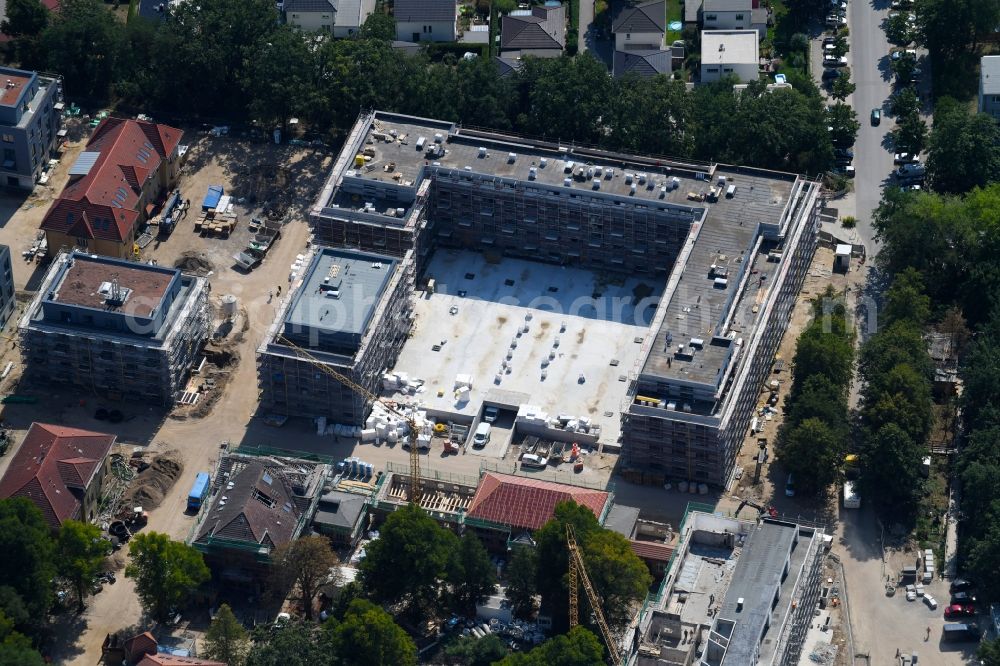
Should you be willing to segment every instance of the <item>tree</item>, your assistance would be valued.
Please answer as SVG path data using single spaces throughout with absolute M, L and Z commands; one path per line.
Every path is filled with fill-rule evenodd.
M 890 16 L 886 21 L 885 26 L 885 33 L 888 40 L 892 45 L 903 47 L 909 45 L 913 40 L 913 31 L 909 22 L 906 13 L 901 12 L 897 12 L 894 16 Z
M 591 510 L 568 500 L 557 505 L 552 519 L 536 532 L 537 564 L 536 585 L 542 596 L 542 607 L 552 616 L 554 632 L 566 631 L 569 627 L 568 602 L 568 549 L 566 543 L 566 524 L 573 525 L 591 581 L 602 601 L 602 607 L 609 624 L 619 624 L 631 611 L 631 605 L 644 597 L 652 579 L 645 566 L 632 551 L 624 537 L 601 527 Z M 587 617 L 581 612 L 580 622 L 586 621 Z M 586 599 L 581 588 L 580 599 Z
M 49 17 L 48 9 L 38 0 L 8 0 L 6 7 L 6 17 L 0 25 L 0 32 L 11 37 L 36 36 L 46 27 Z
M 891 287 L 886 291 L 885 305 L 881 319 L 887 326 L 897 322 L 906 322 L 918 328 L 924 327 L 930 317 L 930 299 L 925 293 L 923 279 L 919 272 L 911 267 L 894 276 Z
M 897 117 L 903 117 L 912 113 L 918 113 L 920 109 L 920 101 L 918 96 L 914 87 L 910 86 L 906 86 L 897 90 L 890 98 L 890 114 Z
M 1000 666 L 1000 638 L 993 638 L 995 639 L 982 641 L 978 647 L 976 655 L 982 666 Z
M 831 96 L 842 102 L 856 90 L 856 86 L 851 80 L 851 73 L 849 68 L 844 68 L 841 72 L 840 76 L 834 79 L 831 85 Z
M 822 420 L 817 418 L 810 418 L 786 428 L 782 428 L 777 442 L 776 453 L 784 468 L 794 475 L 797 488 L 806 494 L 823 493 L 835 480 L 845 453 L 845 439 Z
M 359 582 L 355 580 L 347 583 L 340 588 L 336 597 L 332 604 L 329 612 L 330 616 L 339 620 L 343 619 L 351 603 L 356 599 L 364 599 L 364 590 Z
M 408 506 L 390 514 L 380 531 L 380 538 L 368 544 L 365 557 L 360 564 L 360 576 L 363 587 L 374 601 L 387 603 L 401 603 L 413 611 L 435 607 L 443 584 L 447 579 L 449 567 L 458 545 L 456 536 L 440 526 L 419 507 Z
M 145 611 L 158 620 L 165 621 L 171 609 L 184 603 L 192 591 L 210 578 L 210 573 L 198 551 L 182 542 L 173 541 L 165 534 L 154 532 L 136 534 L 130 545 L 130 561 L 125 571 L 126 576 L 135 579 L 136 592 Z
M 888 423 L 867 439 L 861 455 L 860 480 L 864 495 L 870 499 L 883 515 L 899 520 L 912 515 L 923 486 L 923 479 L 919 471 L 925 448 L 915 442 L 904 430 L 894 423 Z
M 357 599 L 351 603 L 343 620 L 333 627 L 330 637 L 333 654 L 336 655 L 335 663 L 341 666 L 411 666 L 417 664 L 417 654 L 416 645 L 406 632 L 394 622 L 391 616 L 378 606 L 362 599 Z
M 331 575 L 331 570 L 339 564 L 337 558 L 331 549 L 329 540 L 322 536 L 307 536 L 282 545 L 275 549 L 272 559 L 276 584 L 279 589 L 286 590 L 290 586 L 298 585 L 306 620 L 312 620 L 313 601 L 319 585 Z
M 480 639 L 470 636 L 461 637 L 444 650 L 444 655 L 446 663 L 458 666 L 488 666 L 502 660 L 508 653 L 508 649 L 502 640 L 495 634 L 490 634 Z
M 506 567 L 505 576 L 507 584 L 506 596 L 513 606 L 513 613 L 518 617 L 526 619 L 534 613 L 536 605 L 537 586 L 536 582 L 537 564 L 537 553 L 535 548 L 526 546 L 515 546 Z
M 328 666 L 333 664 L 335 656 L 329 646 L 323 641 L 315 624 L 296 621 L 290 621 L 276 626 L 261 625 L 252 632 L 252 645 L 246 659 L 245 666 Z M 328 623 L 336 623 L 328 619 Z
M 369 39 L 380 40 L 390 42 L 396 39 L 396 27 L 394 19 L 391 15 L 381 11 L 376 11 L 369 15 L 360 28 L 358 36 L 362 39 Z
M 497 581 L 496 569 L 482 544 L 474 534 L 467 532 L 460 540 L 448 578 L 451 585 L 455 611 L 459 613 L 475 612 L 476 604 L 495 591 Z
M 896 76 L 897 83 L 901 85 L 909 85 L 915 80 L 918 67 L 916 58 L 911 54 L 903 52 L 900 57 L 891 59 L 890 69 Z
M 933 189 L 938 192 L 960 194 L 977 187 L 983 187 L 1000 179 L 1000 127 L 993 118 L 985 114 L 970 114 L 966 106 L 950 98 L 944 98 L 937 102 L 934 115 L 933 130 L 930 136 L 927 166 L 928 181 Z
M 111 551 L 111 543 L 102 537 L 100 529 L 95 525 L 67 519 L 61 526 L 56 546 L 59 573 L 71 583 L 77 595 L 78 609 L 81 613 L 85 607 L 85 599 L 90 590 L 90 586 L 94 578 L 101 570 L 104 559 Z
M 839 102 L 828 108 L 827 120 L 831 128 L 830 133 L 832 142 L 844 145 L 852 145 L 855 141 L 860 125 L 854 110 L 850 105 Z
M 804 382 L 794 385 L 786 406 L 785 417 L 782 428 L 790 428 L 798 425 L 808 419 L 818 419 L 826 425 L 834 436 L 846 441 L 848 437 L 848 420 L 847 387 L 834 384 L 827 376 L 816 374 L 805 378 Z M 784 434 L 779 429 L 778 447 Z
M 0 532 L 3 536 L 3 546 L 0 550 L 0 586 L 8 586 L 15 591 L 35 623 L 40 623 L 47 613 L 52 603 L 53 595 L 51 582 L 56 573 L 54 561 L 54 545 L 49 526 L 36 506 L 26 498 L 0 499 Z
M 47 58 L 47 67 L 62 74 L 67 94 L 97 101 L 106 101 L 111 91 L 111 85 L 120 73 L 124 28 L 100 0 L 63 0 L 60 4 L 60 9 L 40 35 L 40 41 Z
M 207 658 L 224 662 L 229 666 L 241 666 L 248 652 L 249 644 L 247 632 L 234 615 L 228 604 L 222 603 L 204 636 L 204 653 Z
M 923 151 L 927 136 L 927 125 L 917 112 L 911 112 L 897 119 L 897 126 L 892 132 L 894 143 L 898 150 L 918 154 Z
M 496 663 L 495 666 L 604 666 L 604 649 L 597 636 L 582 626 L 577 626 L 565 634 L 558 635 L 526 653 L 515 653 Z

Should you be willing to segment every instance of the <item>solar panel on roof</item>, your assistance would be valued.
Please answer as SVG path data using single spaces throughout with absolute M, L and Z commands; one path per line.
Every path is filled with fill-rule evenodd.
M 152 145 L 149 141 L 145 141 L 143 145 L 150 151 L 154 150 Z

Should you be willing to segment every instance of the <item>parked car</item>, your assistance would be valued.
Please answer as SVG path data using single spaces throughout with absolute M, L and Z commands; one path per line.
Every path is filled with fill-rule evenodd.
M 848 5 L 845 0 L 830 0 L 831 11 L 841 10 L 846 11 Z
M 875 108 L 871 110 L 871 125 L 876 126 L 880 125 L 881 117 L 881 109 Z
M 953 604 L 945 608 L 944 615 L 945 619 L 951 619 L 975 616 L 976 614 L 975 607 L 971 605 Z
M 794 476 L 790 473 L 786 479 L 785 494 L 788 497 L 795 497 L 795 487 Z
M 902 49 L 891 52 L 891 60 L 897 60 L 901 59 L 905 55 L 916 59 L 917 53 L 915 49 Z
M 923 178 L 926 174 L 926 168 L 924 165 L 917 163 L 913 163 L 909 164 L 905 164 L 897 168 L 893 173 L 899 178 Z
M 482 448 L 489 442 L 491 433 L 491 425 L 486 422 L 481 422 L 477 427 L 473 439 L 473 446 L 476 448 Z
M 822 42 L 824 46 L 833 45 L 837 41 L 837 37 L 832 36 L 824 37 L 823 42 Z
M 916 155 L 909 152 L 899 152 L 894 154 L 894 164 L 899 165 L 914 163 L 919 163 L 919 159 Z
M 826 17 L 826 25 L 830 27 L 838 27 L 847 25 L 847 21 L 846 17 L 835 14 L 831 14 Z
M 842 67 L 848 65 L 848 60 L 846 56 L 837 57 L 831 54 L 824 55 L 823 65 L 826 67 Z
M 493 423 L 497 418 L 499 413 L 499 409 L 495 406 L 489 405 L 484 408 L 484 413 L 483 420 L 488 423 Z
M 853 151 L 849 149 L 838 148 L 834 150 L 835 157 L 841 158 L 849 158 L 853 159 L 854 155 Z
M 837 69 L 830 68 L 826 68 L 823 72 L 822 77 L 823 80 L 833 80 L 841 76 L 841 71 Z
M 960 591 L 952 594 L 951 605 L 967 605 L 974 604 L 977 599 L 974 593 L 970 591 Z
M 974 583 L 968 579 L 960 578 L 956 578 L 951 582 L 949 591 L 953 593 L 970 590 L 974 588 Z
M 833 173 L 844 176 L 848 178 L 853 178 L 856 174 L 855 167 L 849 165 L 844 166 L 839 166 L 833 169 Z

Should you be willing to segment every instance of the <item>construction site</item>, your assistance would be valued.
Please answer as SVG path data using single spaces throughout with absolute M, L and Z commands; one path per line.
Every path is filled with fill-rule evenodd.
M 183 274 L 180 270 L 75 252 L 60 254 L 50 267 L 35 297 L 20 319 L 19 330 L 23 361 L 33 378 L 55 383 L 66 383 L 113 398 L 126 396 L 148 403 L 172 406 L 184 389 L 186 377 L 209 333 L 208 280 Z
M 510 437 L 526 433 L 566 441 L 591 441 L 622 454 L 622 472 L 648 484 L 677 479 L 716 486 L 728 485 L 760 390 L 817 243 L 818 185 L 795 175 L 712 164 L 683 164 L 465 129 L 442 121 L 375 112 L 359 117 L 309 217 L 318 243 L 395 257 L 412 268 L 417 298 L 415 331 L 402 350 L 375 351 L 390 373 L 384 385 L 389 398 L 412 403 L 437 419 L 467 424 L 475 432 L 490 407 L 513 414 L 526 410 L 531 416 L 515 424 Z M 319 383 L 298 385 L 302 396 L 328 390 L 322 373 L 312 373 Z M 349 415 L 308 406 L 303 410 L 338 422 Z

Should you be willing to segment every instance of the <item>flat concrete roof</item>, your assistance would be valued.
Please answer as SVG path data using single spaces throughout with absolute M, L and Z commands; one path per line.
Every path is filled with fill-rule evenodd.
M 319 248 L 312 260 L 285 318 L 286 329 L 303 336 L 313 332 L 328 334 L 339 333 L 360 336 L 365 333 L 373 313 L 398 262 L 393 258 L 371 253 L 341 249 Z
M 88 255 L 76 253 L 59 281 L 52 287 L 50 302 L 114 311 L 144 317 L 149 316 L 150 310 L 159 307 L 172 281 L 181 274 L 179 270 L 146 264 L 133 263 L 102 256 Z M 114 306 L 114 301 L 108 302 L 112 295 L 114 281 L 119 289 L 119 296 L 124 296 L 124 302 L 119 306 Z
M 799 567 L 794 565 L 789 568 L 791 575 L 783 582 L 786 560 L 799 527 L 795 525 L 764 520 L 758 524 L 747 538 L 717 616 L 719 620 L 731 620 L 734 626 L 722 664 L 737 666 L 753 663 L 758 647 L 758 642 L 772 613 L 772 604 L 777 590 L 782 589 L 786 598 L 798 582 Z M 804 545 L 796 549 L 800 562 L 808 549 Z M 761 646 L 761 659 L 765 664 L 768 646 Z M 783 613 L 786 606 L 779 602 L 774 612 Z M 768 641 L 772 655 L 778 641 Z M 770 625 L 777 630 L 783 623 L 777 622 Z
M 759 36 L 757 30 L 702 30 L 701 35 L 701 65 L 722 64 L 752 64 L 756 65 L 759 61 Z
M 31 72 L 27 71 L 4 67 L 0 67 L 0 105 L 10 107 L 15 106 L 22 95 L 25 87 L 30 84 L 35 75 Z
M 435 294 L 414 300 L 414 328 L 393 370 L 425 381 L 425 390 L 415 398 L 429 409 L 472 417 L 481 409 L 483 400 L 495 389 L 524 393 L 530 403 L 554 415 L 589 416 L 602 430 L 600 442 L 615 442 L 620 432 L 620 413 L 626 401 L 627 381 L 621 381 L 639 359 L 648 324 L 660 292 L 659 278 L 629 279 L 613 284 L 591 271 L 508 258 L 492 264 L 479 252 L 439 249 L 431 258 L 424 276 L 436 279 Z M 474 376 L 470 401 L 456 404 L 454 382 L 460 373 Z M 505 375 L 502 366 L 509 350 L 511 373 Z M 529 333 L 515 334 L 527 323 Z M 646 296 L 635 308 L 637 296 Z

